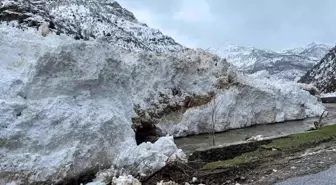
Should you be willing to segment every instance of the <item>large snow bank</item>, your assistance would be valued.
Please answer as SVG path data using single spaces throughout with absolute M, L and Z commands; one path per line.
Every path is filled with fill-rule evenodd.
M 157 142 L 162 144 L 150 146 L 144 144 L 147 149 L 153 147 L 150 151 L 144 150 L 142 146 L 136 147 L 134 132 L 131 127 L 131 119 L 133 109 L 131 75 L 131 68 L 126 65 L 124 69 L 119 63 L 123 52 L 106 44 L 76 42 L 66 36 L 60 37 L 53 35 L 46 37 L 39 36 L 33 29 L 25 32 L 1 25 L 0 30 L 0 43 L 2 43 L 0 51 L 0 115 L 0 180 L 4 181 L 17 178 L 24 179 L 27 183 L 48 181 L 57 182 L 65 178 L 75 178 L 92 170 L 107 168 L 113 164 L 117 164 L 131 166 L 137 162 L 139 156 L 128 157 L 127 154 L 142 151 L 141 156 L 152 155 L 152 157 L 142 160 L 154 170 L 165 165 L 166 159 L 176 151 L 181 157 L 182 153 L 177 149 L 171 138 L 162 138 Z M 135 168 L 140 172 L 146 168 Z M 124 159 L 125 163 L 119 163 Z
M 282 122 L 288 120 L 297 120 L 309 117 L 314 117 L 321 114 L 325 108 L 319 100 L 319 99 L 309 94 L 309 92 L 302 90 L 297 83 L 283 80 L 276 80 L 273 78 L 268 79 L 264 78 L 259 78 L 249 75 L 242 75 L 237 73 L 235 78 L 236 84 L 232 83 L 228 89 L 224 89 L 217 90 L 217 94 L 208 104 L 186 110 L 183 114 L 175 114 L 173 119 L 161 119 L 158 124 L 166 133 L 178 136 L 185 136 L 191 134 L 202 133 L 247 127 L 252 125 L 269 123 Z
M 282 85 L 275 86 L 270 82 L 259 81 L 242 76 L 236 73 L 234 68 L 214 55 L 201 51 L 190 50 L 186 52 L 173 54 L 167 53 L 158 54 L 147 52 L 133 53 L 119 48 L 110 43 L 99 40 L 95 41 L 73 41 L 70 37 L 52 35 L 43 38 L 34 30 L 22 31 L 2 25 L 0 25 L 0 32 L 0 181 L 9 182 L 13 179 L 22 179 L 28 184 L 32 182 L 60 182 L 66 178 L 76 178 L 80 175 L 115 165 L 130 170 L 130 173 L 144 173 L 148 175 L 163 166 L 170 160 L 185 157 L 172 141 L 172 137 L 161 138 L 155 144 L 143 143 L 137 147 L 132 127 L 133 123 L 139 127 L 143 124 L 154 123 L 161 127 L 164 133 L 169 133 L 175 136 L 208 132 L 211 127 L 211 101 L 221 102 L 217 112 L 217 119 L 215 127 L 217 131 L 263 123 L 303 118 L 320 114 L 324 109 L 322 105 L 315 97 L 293 85 L 282 87 Z

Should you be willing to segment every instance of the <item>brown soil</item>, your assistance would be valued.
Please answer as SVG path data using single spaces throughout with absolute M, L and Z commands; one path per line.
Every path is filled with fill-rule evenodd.
M 149 178 L 143 181 L 145 185 L 149 184 L 154 185 L 162 180 L 166 181 L 174 181 L 180 184 L 187 182 L 191 184 L 204 184 L 208 185 L 227 184 L 234 184 L 269 185 L 288 178 L 317 172 L 323 170 L 336 163 L 336 126 L 327 126 L 319 130 L 305 133 L 297 134 L 282 138 L 275 139 L 268 141 L 256 142 L 260 144 L 252 144 L 253 147 L 241 147 L 242 151 L 237 147 L 228 147 L 213 149 L 199 153 L 186 164 L 179 163 L 171 164 L 167 166 Z M 194 183 L 190 182 L 194 176 L 199 180 Z

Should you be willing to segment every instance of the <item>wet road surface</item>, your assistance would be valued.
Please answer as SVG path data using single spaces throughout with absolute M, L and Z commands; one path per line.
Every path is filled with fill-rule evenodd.
M 275 184 L 276 185 L 336 185 L 336 166 L 333 166 L 327 170 L 320 172 L 316 174 L 309 175 L 287 179 L 288 180 Z

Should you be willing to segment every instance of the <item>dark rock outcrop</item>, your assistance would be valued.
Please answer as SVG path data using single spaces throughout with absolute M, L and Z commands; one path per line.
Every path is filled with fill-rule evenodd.
M 310 84 L 308 83 L 310 83 L 317 87 L 320 91 L 320 92 L 327 93 L 336 91 L 336 47 L 334 47 L 324 56 L 322 60 L 305 74 L 298 82 Z

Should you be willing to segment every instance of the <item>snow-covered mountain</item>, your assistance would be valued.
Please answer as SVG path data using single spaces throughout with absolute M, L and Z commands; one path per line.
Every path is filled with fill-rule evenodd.
M 9 1 L 1 1 L 0 41 L 0 184 L 23 184 L 27 185 L 46 184 L 77 184 L 97 180 L 104 185 L 111 184 L 112 177 L 119 174 L 148 176 L 174 160 L 185 160 L 185 154 L 176 147 L 172 137 L 160 137 L 159 127 L 164 135 L 182 136 L 247 127 L 252 125 L 272 123 L 318 116 L 326 109 L 322 103 L 314 96 L 303 90 L 295 82 L 275 83 L 268 79 L 259 79 L 241 74 L 229 63 L 217 56 L 203 50 L 186 49 L 157 30 L 148 27 L 136 21 L 133 14 L 119 6 L 115 1 L 47 0 L 41 1 L 23 0 Z M 35 30 L 43 19 L 54 23 L 54 33 L 44 37 Z M 158 140 L 154 143 L 144 141 L 154 141 L 147 137 L 154 137 Z M 153 52 L 155 51 L 175 51 L 173 52 Z M 213 113 L 217 114 L 214 122 Z
M 331 46 L 323 44 L 318 44 L 313 42 L 313 43 L 308 44 L 306 47 L 302 47 L 286 50 L 285 50 L 280 53 L 284 53 L 296 55 L 301 55 L 316 60 L 321 60 L 329 50 L 331 47 Z
M 336 90 L 336 47 L 334 47 L 323 57 L 321 61 L 306 73 L 299 81 L 299 82 L 306 83 L 311 83 L 315 85 L 321 92 L 326 93 L 335 92 Z
M 165 51 L 180 51 L 185 48 L 170 37 L 162 34 L 158 29 L 150 28 L 145 24 L 138 21 L 132 13 L 119 5 L 117 1 L 111 0 L 42 0 L 2 0 L 0 3 L 0 22 L 7 22 L 17 20 L 19 24 L 11 23 L 12 25 L 23 29 L 29 27 L 37 28 L 44 21 L 50 22 L 54 29 L 53 32 L 57 34 L 64 34 L 69 35 L 77 39 L 87 40 L 96 38 L 100 36 L 107 36 L 103 38 L 115 44 L 130 50 L 139 50 L 156 51 L 160 52 Z
M 326 54 L 331 47 L 323 44 L 319 44 L 311 43 L 307 47 L 291 49 L 290 50 L 278 51 L 265 50 L 252 47 L 247 47 L 231 45 L 227 46 L 227 47 L 211 51 L 225 58 L 230 62 L 234 64 L 239 70 L 249 74 L 251 74 L 264 71 L 263 75 L 268 74 L 277 78 L 279 78 L 291 80 L 295 80 L 303 75 L 307 71 L 311 68 Z

